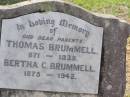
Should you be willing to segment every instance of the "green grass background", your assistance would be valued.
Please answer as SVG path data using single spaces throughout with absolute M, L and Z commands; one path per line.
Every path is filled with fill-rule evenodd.
M 108 14 L 112 14 L 118 16 L 127 15 L 130 19 L 130 0 L 65 0 L 71 2 L 72 2 L 81 6 L 89 10 L 96 12 L 104 13 Z

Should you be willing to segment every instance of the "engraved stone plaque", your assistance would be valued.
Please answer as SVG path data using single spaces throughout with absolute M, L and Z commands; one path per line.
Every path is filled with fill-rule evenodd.
M 51 91 L 62 92 L 85 93 L 93 94 L 97 94 L 98 92 L 99 79 L 100 67 L 101 56 L 102 44 L 103 28 L 95 26 L 85 21 L 73 16 L 66 14 L 58 12 L 45 12 L 43 13 L 34 13 L 14 18 L 8 19 L 3 19 L 2 22 L 1 36 L 0 61 L 0 88 L 18 89 L 33 90 Z

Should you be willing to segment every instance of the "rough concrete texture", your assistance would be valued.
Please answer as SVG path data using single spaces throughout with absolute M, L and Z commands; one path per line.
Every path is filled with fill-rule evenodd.
M 37 2 L 27 2 L 21 3 L 14 5 L 8 6 L 4 6 L 0 7 L 0 21 L 3 19 L 16 17 L 19 16 L 31 13 L 38 12 L 53 11 L 58 12 L 62 12 L 82 19 L 94 25 L 99 26 L 104 28 L 103 44 L 102 53 L 101 67 L 100 78 L 99 93 L 100 94 L 96 95 L 78 94 L 64 93 L 44 92 L 28 91 L 21 90 L 1 89 L 0 92 L 0 97 L 123 97 L 125 89 L 126 77 L 125 75 L 126 71 L 125 69 L 126 65 L 125 66 L 126 47 L 127 39 L 130 33 L 130 25 L 112 16 L 106 16 L 93 13 L 92 13 L 74 5 L 58 1 L 54 1 L 50 0 L 51 1 Z M 0 29 L 1 27 L 1 21 L 0 23 Z

